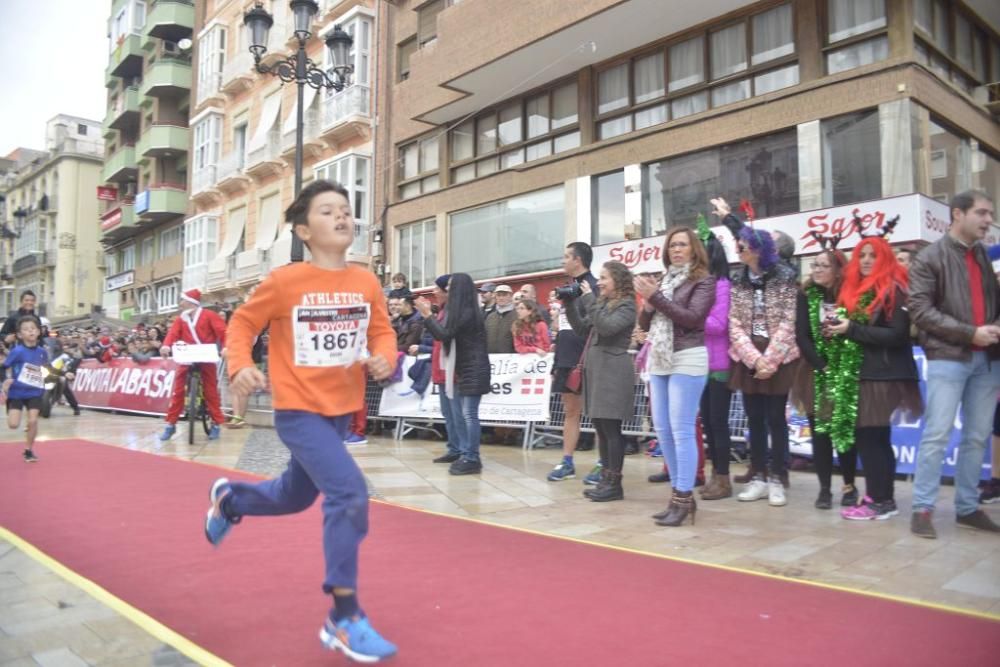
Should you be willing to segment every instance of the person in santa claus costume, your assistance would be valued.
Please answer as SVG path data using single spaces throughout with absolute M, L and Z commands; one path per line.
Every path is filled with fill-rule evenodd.
M 173 343 L 180 342 L 191 344 L 217 344 L 220 348 L 224 348 L 226 324 L 220 315 L 201 306 L 201 290 L 191 289 L 182 294 L 179 306 L 181 312 L 172 324 L 163 342 L 161 349 L 162 356 L 169 357 Z M 221 408 L 216 364 L 197 364 L 200 371 L 203 391 L 209 414 L 213 422 L 209 435 L 209 441 L 220 438 L 220 426 L 225 420 Z M 166 420 L 166 426 L 160 437 L 161 442 L 169 440 L 176 433 L 176 424 L 184 407 L 186 382 L 188 366 L 178 366 L 176 373 Z

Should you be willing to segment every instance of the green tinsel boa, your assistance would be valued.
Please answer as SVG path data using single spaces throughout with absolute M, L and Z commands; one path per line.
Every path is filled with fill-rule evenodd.
M 853 446 L 859 396 L 859 375 L 864 352 L 859 343 L 841 335 L 826 338 L 822 335 L 820 313 L 824 292 L 822 288 L 812 285 L 807 290 L 811 332 L 818 352 L 827 364 L 826 371 L 814 371 L 815 400 L 814 404 L 816 432 L 829 434 L 834 448 L 839 453 L 845 452 Z M 867 310 L 875 298 L 874 291 L 870 291 L 860 297 L 857 310 L 848 319 L 859 324 L 868 324 L 870 319 Z M 848 318 L 845 308 L 839 307 L 836 315 L 842 319 Z M 832 412 L 824 408 L 832 405 Z

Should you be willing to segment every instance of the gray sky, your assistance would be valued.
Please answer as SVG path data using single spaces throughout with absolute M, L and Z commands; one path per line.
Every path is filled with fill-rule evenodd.
M 104 70 L 108 63 L 106 22 L 111 10 L 111 0 L 0 0 L 0 62 L 4 63 L 2 93 L 0 100 L 0 157 L 19 147 L 45 149 L 45 121 L 60 113 L 101 121 L 106 113 L 106 90 L 104 86 Z

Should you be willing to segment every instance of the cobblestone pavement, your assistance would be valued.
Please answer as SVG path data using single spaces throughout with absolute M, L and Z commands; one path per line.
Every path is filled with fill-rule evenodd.
M 581 480 L 595 460 L 594 451 L 578 454 L 577 479 L 556 484 L 544 480 L 562 453 L 554 448 L 524 452 L 519 447 L 483 446 L 484 471 L 480 476 L 450 477 L 446 468 L 430 461 L 443 450 L 442 443 L 425 440 L 393 441 L 390 434 L 351 448 L 373 495 L 398 504 L 556 535 L 615 545 L 700 562 L 938 604 L 1000 618 L 1000 538 L 955 528 L 951 487 L 943 487 L 935 520 L 939 540 L 920 540 L 909 533 L 910 482 L 897 481 L 896 494 L 902 515 L 887 522 L 858 523 L 842 521 L 837 511 L 823 512 L 812 508 L 818 487 L 813 474 L 793 472 L 787 507 L 773 509 L 765 503 L 738 503 L 734 499 L 700 503 L 697 526 L 667 529 L 654 526 L 647 516 L 665 505 L 670 487 L 646 483 L 646 476 L 661 469 L 662 460 L 639 455 L 628 457 L 625 467 L 626 501 L 595 506 L 580 495 Z M 0 665 L 189 665 L 186 658 L 8 544 L 0 540 Z M 44 438 L 81 437 L 125 447 L 270 476 L 283 470 L 289 455 L 271 428 L 225 431 L 221 442 L 187 444 L 184 430 L 166 444 L 156 438 L 162 424 L 155 419 L 86 413 L 76 420 L 61 410 L 40 429 Z M 1000 506 L 983 506 L 998 521 Z M 45 446 L 42 441 L 37 447 L 44 466 Z

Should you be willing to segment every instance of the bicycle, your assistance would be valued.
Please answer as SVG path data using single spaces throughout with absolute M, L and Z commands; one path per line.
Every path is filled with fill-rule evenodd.
M 189 422 L 188 437 L 189 444 L 194 444 L 196 423 L 201 421 L 206 437 L 210 434 L 212 423 L 205 400 L 201 378 L 200 368 L 196 365 L 192 365 L 188 371 L 186 394 L 188 397 L 186 411 L 186 418 Z
M 207 408 L 207 404 L 205 400 L 199 364 L 206 363 L 218 364 L 219 360 L 218 348 L 213 344 L 188 344 L 176 343 L 171 350 L 171 355 L 176 363 L 183 366 L 188 366 L 188 376 L 186 380 L 186 418 L 189 424 L 188 435 L 189 445 L 194 443 L 195 430 L 197 421 L 201 421 L 206 435 L 210 435 L 213 424 Z

